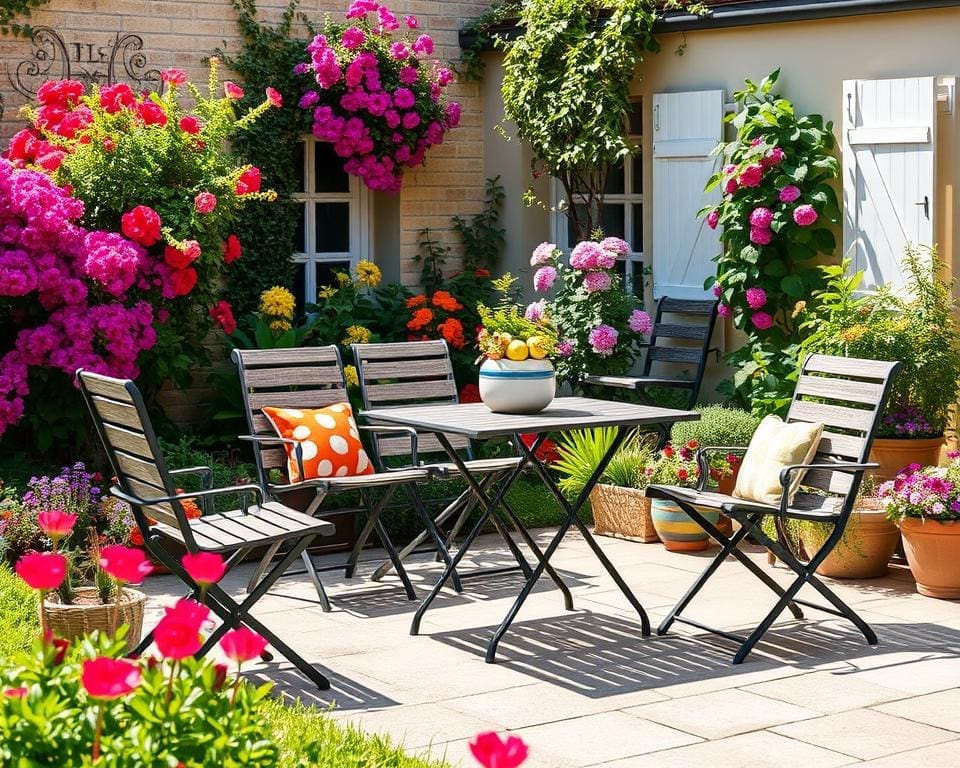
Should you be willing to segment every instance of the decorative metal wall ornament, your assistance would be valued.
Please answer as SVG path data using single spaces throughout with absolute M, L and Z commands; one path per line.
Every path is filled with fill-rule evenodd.
M 57 31 L 48 26 L 35 27 L 31 40 L 33 47 L 32 56 L 13 66 L 7 65 L 7 78 L 14 89 L 29 99 L 33 98 L 39 85 L 49 79 L 77 79 L 88 84 L 111 85 L 119 81 L 126 81 L 138 90 L 159 89 L 161 82 L 159 69 L 148 69 L 146 56 L 143 52 L 144 40 L 138 35 L 117 33 L 112 41 L 105 45 L 81 42 L 66 42 Z

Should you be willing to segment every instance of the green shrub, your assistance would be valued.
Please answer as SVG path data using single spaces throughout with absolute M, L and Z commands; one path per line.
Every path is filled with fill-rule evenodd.
M 0 660 L 4 660 L 19 652 L 27 650 L 39 632 L 39 623 L 35 593 L 6 566 L 0 564 Z
M 696 407 L 701 416 L 700 421 L 688 422 L 678 422 L 671 428 L 671 442 L 680 445 L 695 439 L 701 446 L 748 446 L 761 419 L 745 411 L 718 405 Z

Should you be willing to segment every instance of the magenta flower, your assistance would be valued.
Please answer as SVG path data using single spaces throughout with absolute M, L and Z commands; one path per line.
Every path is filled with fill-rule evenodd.
M 402 60 L 409 57 L 410 53 L 405 43 L 398 41 L 391 44 L 390 51 L 392 57 L 397 60 Z M 403 79 L 403 72 L 401 72 L 401 79 Z
M 341 37 L 341 43 L 344 48 L 351 50 L 360 46 L 366 41 L 366 36 L 362 29 L 355 26 L 351 26 L 344 31 Z
M 554 257 L 556 249 L 556 244 L 547 242 L 543 242 L 535 248 L 532 254 L 530 261 L 530 266 L 540 266 L 549 263 Z
M 817 221 L 818 215 L 812 205 L 800 205 L 793 211 L 793 219 L 800 227 L 806 227 L 811 225 Z
M 530 303 L 525 310 L 524 318 L 532 322 L 538 322 L 544 317 L 546 310 L 546 301 L 542 299 L 538 301 Z
M 737 166 L 733 164 L 726 164 L 723 169 L 723 174 L 730 175 L 736 172 Z
M 713 209 L 707 214 L 706 219 L 706 223 L 710 228 L 715 230 L 718 226 L 720 215 L 718 209 Z
M 785 157 L 784 151 L 779 147 L 775 147 L 761 160 L 761 164 L 765 167 L 771 167 L 781 164 Z
M 576 345 L 575 340 L 569 339 L 564 339 L 559 342 L 557 346 L 557 354 L 562 357 L 569 357 L 574 353 Z
M 722 303 L 718 305 L 718 315 L 725 318 L 729 318 L 731 315 L 731 309 L 729 305 L 723 304 Z
M 412 46 L 414 52 L 424 55 L 431 55 L 434 50 L 434 43 L 432 39 L 429 35 L 423 34 L 418 37 L 414 42 Z
M 758 310 L 766 304 L 767 300 L 767 296 L 763 288 L 759 287 L 753 287 L 746 290 L 746 300 L 751 309 Z
M 738 177 L 739 185 L 748 188 L 753 188 L 758 186 L 762 180 L 763 168 L 760 164 L 751 164 L 744 169 Z
M 542 293 L 547 292 L 553 285 L 557 277 L 557 270 L 551 266 L 544 266 L 537 270 L 534 276 L 534 286 L 536 291 Z
M 618 331 L 611 326 L 602 323 L 589 331 L 588 340 L 594 352 L 603 357 L 611 356 L 618 340 Z
M 779 200 L 784 203 L 791 203 L 795 201 L 800 197 L 801 193 L 800 189 L 794 185 L 788 185 L 780 190 L 779 195 Z
M 768 313 L 760 311 L 752 313 L 751 321 L 755 328 L 759 330 L 766 330 L 772 327 L 773 323 L 773 317 Z
M 763 246 L 769 244 L 773 239 L 773 234 L 772 230 L 766 228 L 752 227 L 751 226 L 749 238 L 752 243 Z
M 712 288 L 713 295 L 718 298 L 722 295 L 722 287 L 719 282 L 715 282 Z
M 652 320 L 650 316 L 647 312 L 640 310 L 634 310 L 629 317 L 628 322 L 628 327 L 635 333 L 646 335 L 651 333 L 653 326 Z
M 586 270 L 595 269 L 600 266 L 600 259 L 605 257 L 604 251 L 599 244 L 591 241 L 582 241 L 575 246 L 571 252 L 569 263 L 572 268 L 580 270 Z
M 724 182 L 723 193 L 726 195 L 733 195 L 738 191 L 739 187 L 738 181 L 735 177 L 731 177 Z
M 605 250 L 621 256 L 626 255 L 630 252 L 630 246 L 626 241 L 618 237 L 607 237 L 599 243 L 600 247 Z
M 610 289 L 612 283 L 612 279 L 609 273 L 602 271 L 596 271 L 594 272 L 588 272 L 584 277 L 584 286 L 588 293 L 602 292 Z
M 418 21 L 416 17 L 412 15 L 405 16 L 405 23 L 409 29 L 414 29 L 418 28 Z
M 749 217 L 749 222 L 752 227 L 765 228 L 769 228 L 773 220 L 774 215 L 772 211 L 765 207 L 758 207 L 753 210 Z

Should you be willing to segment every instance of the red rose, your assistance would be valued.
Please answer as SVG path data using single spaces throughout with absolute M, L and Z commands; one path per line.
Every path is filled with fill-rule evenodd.
M 223 245 L 224 263 L 230 264 L 240 258 L 242 253 L 241 243 L 235 234 L 230 234 Z
M 242 195 L 260 192 L 261 182 L 261 172 L 256 166 L 251 166 L 242 172 L 238 179 L 235 190 L 237 195 Z
M 101 701 L 113 700 L 124 696 L 135 690 L 141 684 L 141 675 L 139 667 L 135 664 L 125 660 L 100 657 L 90 660 L 85 660 L 82 665 L 81 680 L 84 688 L 90 697 Z
M 220 300 L 209 311 L 209 315 L 222 329 L 227 335 L 231 335 L 237 326 L 230 304 L 224 300 Z
M 101 88 L 99 94 L 100 106 L 109 114 L 113 114 L 125 109 L 133 109 L 136 103 L 136 98 L 130 86 L 125 83 L 118 83 L 114 85 Z
M 239 664 L 245 661 L 251 660 L 260 656 L 266 648 L 267 642 L 262 636 L 245 626 L 241 626 L 236 629 L 225 633 L 220 642 L 220 646 L 226 656 Z
M 44 170 L 51 173 L 57 170 L 61 165 L 66 153 L 59 150 L 50 150 L 40 155 L 36 158 L 36 163 Z
M 185 252 L 168 245 L 164 250 L 164 261 L 171 267 L 177 270 L 181 270 L 186 268 L 192 263 L 193 259 Z
M 266 87 L 266 98 L 273 107 L 281 108 L 283 105 L 282 95 L 275 89 L 271 87 Z
M 197 281 L 197 272 L 193 267 L 174 270 L 170 277 L 171 286 L 176 296 L 182 296 L 190 293 L 194 287 Z
M 121 231 L 124 236 L 146 247 L 154 245 L 161 237 L 161 219 L 158 213 L 148 206 L 139 205 L 121 216 Z
M 146 126 L 157 125 L 162 127 L 167 124 L 168 119 L 163 107 L 152 101 L 148 100 L 138 104 L 136 110 L 138 116 Z
M 216 196 L 208 192 L 201 192 L 196 195 L 194 203 L 196 211 L 201 214 L 206 214 L 210 213 L 216 208 L 217 202 Z
M 180 129 L 187 134 L 194 135 L 198 133 L 202 130 L 202 123 L 196 116 L 187 114 L 180 118 L 179 125 Z
M 680 481 L 686 480 L 688 478 L 689 474 L 686 469 L 680 468 L 677 472 L 677 476 Z

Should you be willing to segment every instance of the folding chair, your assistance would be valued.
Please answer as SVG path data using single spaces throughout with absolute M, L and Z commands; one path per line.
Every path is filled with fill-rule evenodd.
M 447 344 L 443 339 L 394 343 L 354 344 L 352 348 L 365 409 L 402 406 L 457 403 L 459 398 Z M 405 466 L 419 466 L 442 478 L 462 477 L 461 471 L 450 459 L 434 434 L 417 434 L 417 456 L 410 455 L 410 440 L 383 432 L 371 435 L 375 463 L 384 469 L 391 460 L 400 458 Z M 445 435 L 452 447 L 464 456 L 466 469 L 475 477 L 480 477 L 484 490 L 495 485 L 516 469 L 521 460 L 518 456 L 488 459 L 475 459 L 470 441 L 461 436 Z M 428 538 L 437 534 L 434 529 L 456 516 L 444 543 L 444 549 L 450 548 L 476 504 L 476 496 L 468 487 L 433 519 L 430 526 L 400 552 L 401 560 L 412 553 Z M 511 536 L 504 530 L 502 521 L 494 514 L 490 519 L 509 547 L 518 564 L 507 568 L 481 570 L 459 575 L 454 571 L 451 576 L 455 590 L 461 591 L 460 578 L 515 570 L 518 566 L 529 578 L 530 568 Z M 540 551 L 523 526 L 514 523 L 513 527 L 532 551 Z M 548 566 L 548 572 L 563 592 L 568 609 L 572 606 L 572 598 L 552 567 Z M 504 498 L 500 505 L 508 520 L 516 520 L 515 514 Z M 382 578 L 392 567 L 388 561 L 375 572 L 373 578 Z M 424 462 L 424 456 L 441 455 L 440 461 Z
M 343 569 L 348 579 L 354 574 L 361 550 L 375 531 L 381 541 L 409 599 L 414 601 L 417 596 L 381 518 L 383 511 L 399 488 L 404 487 L 414 506 L 419 510 L 419 498 L 414 485 L 428 480 L 433 476 L 427 470 L 411 467 L 402 470 L 355 476 L 313 479 L 290 483 L 286 480 L 287 454 L 283 444 L 294 445 L 299 456 L 299 445 L 296 440 L 280 438 L 262 411 L 265 406 L 299 409 L 315 409 L 349 401 L 339 352 L 337 346 L 259 350 L 233 350 L 232 358 L 238 369 L 250 434 L 239 437 L 253 442 L 255 463 L 260 483 L 271 496 L 294 507 L 302 506 L 302 490 L 314 493 L 303 511 L 307 514 L 314 514 L 327 494 L 359 491 L 368 515 L 367 523 L 355 540 L 351 553 L 344 564 L 317 568 L 307 551 L 302 558 L 317 591 L 322 609 L 329 612 L 330 604 L 317 572 Z M 386 434 L 406 442 L 410 451 L 417 453 L 416 431 L 402 427 L 359 426 L 361 430 L 377 435 Z M 270 548 L 251 577 L 248 589 L 252 591 L 282 544 Z M 362 510 L 334 510 L 327 514 L 354 514 Z M 374 489 L 382 493 L 374 502 L 369 495 Z M 281 480 L 271 480 L 271 473 L 279 473 Z
M 640 401 L 646 404 L 655 405 L 649 393 L 650 389 L 688 389 L 687 402 L 682 407 L 689 410 L 697 403 L 710 352 L 715 352 L 719 359 L 719 350 L 710 347 L 717 316 L 718 300 L 684 300 L 664 296 L 658 302 L 654 323 L 640 375 L 636 376 L 615 376 L 603 375 L 587 376 L 582 380 L 582 384 L 635 391 Z M 674 376 L 653 376 L 652 369 L 654 364 L 660 365 L 695 367 L 692 379 Z M 669 439 L 669 431 L 664 427 L 659 427 L 662 445 Z M 664 315 L 671 315 L 669 321 L 665 320 Z
M 129 503 L 148 552 L 182 580 L 197 598 L 201 588 L 162 544 L 165 539 L 180 543 L 189 553 L 212 552 L 225 555 L 228 571 L 254 549 L 265 545 L 288 544 L 290 549 L 243 601 L 238 603 L 217 584 L 206 589 L 207 606 L 223 620 L 205 641 L 197 656 L 205 655 L 228 630 L 246 625 L 259 633 L 321 690 L 329 689 L 329 680 L 279 639 L 249 612 L 283 572 L 301 555 L 316 537 L 332 535 L 335 527 L 329 522 L 301 513 L 276 502 L 265 500 L 262 487 L 252 484 L 216 489 L 208 488 L 213 473 L 207 466 L 168 471 L 142 398 L 134 383 L 78 370 L 80 388 L 117 479 L 110 494 Z M 205 488 L 199 492 L 177 493 L 173 477 L 190 474 L 199 475 Z M 227 494 L 240 494 L 240 509 L 226 512 L 212 512 L 208 501 Z M 197 519 L 188 519 L 180 501 L 189 498 L 199 498 L 204 515 Z M 139 654 L 149 646 L 153 638 L 152 630 L 134 651 Z M 252 495 L 256 502 L 246 503 Z
M 825 424 L 812 464 L 788 466 L 778 477 L 784 492 L 778 507 L 706 491 L 709 455 L 713 452 L 744 452 L 745 448 L 703 447 L 697 453 L 701 479 L 699 489 L 654 485 L 647 487 L 647 496 L 675 502 L 721 544 L 721 550 L 661 623 L 657 633 L 663 635 L 676 620 L 741 643 L 732 663 L 741 663 L 786 607 L 798 619 L 804 618 L 800 605 L 849 619 L 873 646 L 878 640 L 873 630 L 814 573 L 840 540 L 854 504 L 865 471 L 879 465 L 866 463 L 892 381 L 901 363 L 810 354 L 803 363 L 786 421 Z M 680 614 L 729 555 L 733 556 L 778 595 L 779 600 L 747 638 L 710 627 Z M 820 549 L 803 562 L 789 547 L 786 529 L 787 520 L 801 520 L 825 523 L 833 528 Z M 784 589 L 738 548 L 738 544 L 750 534 L 795 572 L 796 579 Z M 724 535 L 699 512 L 698 507 L 718 509 L 740 523 L 741 528 L 731 536 Z M 804 584 L 811 584 L 832 606 L 807 602 L 795 597 Z M 790 505 L 787 490 L 795 472 L 806 470 L 802 485 L 814 492 L 798 492 Z M 767 514 L 773 517 L 778 534 L 769 537 L 759 525 Z

